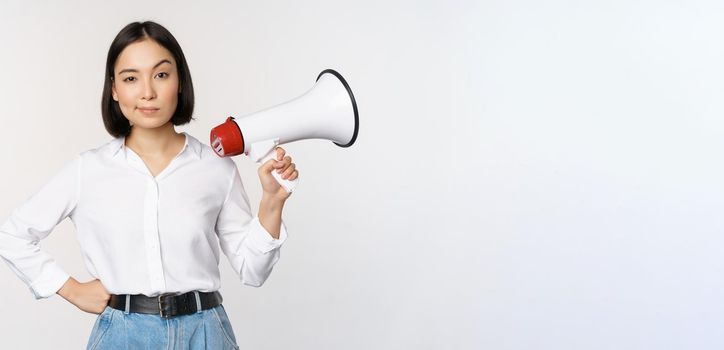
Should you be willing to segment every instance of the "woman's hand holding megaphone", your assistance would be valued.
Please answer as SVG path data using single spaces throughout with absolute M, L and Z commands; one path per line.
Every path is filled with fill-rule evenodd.
M 292 181 L 298 178 L 299 173 L 290 156 L 285 156 L 286 153 L 284 149 L 277 146 L 273 153 L 277 157 L 272 157 L 264 162 L 258 169 L 258 173 L 263 190 L 265 195 L 271 196 L 272 199 L 281 201 L 285 200 L 292 194 L 284 188 L 274 176 L 278 176 L 282 179 Z

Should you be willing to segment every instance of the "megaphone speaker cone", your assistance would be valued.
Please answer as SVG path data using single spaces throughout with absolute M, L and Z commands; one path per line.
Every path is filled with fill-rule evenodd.
M 335 76 L 342 83 L 346 90 L 349 96 L 350 101 L 352 105 L 354 113 L 354 129 L 352 137 L 346 144 L 341 144 L 336 142 L 332 142 L 341 147 L 348 147 L 352 146 L 355 142 L 358 134 L 359 126 L 359 118 L 358 109 L 355 98 L 351 89 L 349 85 L 343 77 L 336 71 L 332 69 L 326 69 L 319 74 L 317 78 L 317 82 L 325 74 L 331 74 Z

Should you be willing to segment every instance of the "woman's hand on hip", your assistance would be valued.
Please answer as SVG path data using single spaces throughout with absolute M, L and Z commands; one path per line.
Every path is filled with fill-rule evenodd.
M 88 313 L 99 314 L 103 312 L 109 301 L 110 295 L 102 284 L 100 280 L 96 279 L 83 283 L 81 283 L 71 277 L 57 293 L 65 299 L 80 309 Z

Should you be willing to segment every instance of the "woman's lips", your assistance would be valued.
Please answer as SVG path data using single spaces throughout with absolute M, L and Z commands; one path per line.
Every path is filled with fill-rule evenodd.
M 148 115 L 152 114 L 158 111 L 160 109 L 156 108 L 137 108 L 140 112 Z

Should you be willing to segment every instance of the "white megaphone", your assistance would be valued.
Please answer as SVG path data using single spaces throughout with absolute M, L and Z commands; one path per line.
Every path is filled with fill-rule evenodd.
M 210 135 L 210 143 L 216 154 L 222 157 L 237 155 L 243 153 L 256 162 L 261 163 L 276 157 L 275 148 L 279 145 L 303 139 L 324 139 L 332 141 L 340 147 L 349 147 L 356 141 L 359 127 L 358 109 L 352 91 L 343 77 L 337 72 L 328 68 L 320 73 L 314 86 L 303 95 L 282 104 L 247 115 L 241 118 L 228 117 L 226 122 L 212 129 Z M 272 175 L 288 192 L 292 192 L 297 183 L 297 179 L 291 181 L 282 179 L 280 174 L 273 170 Z

